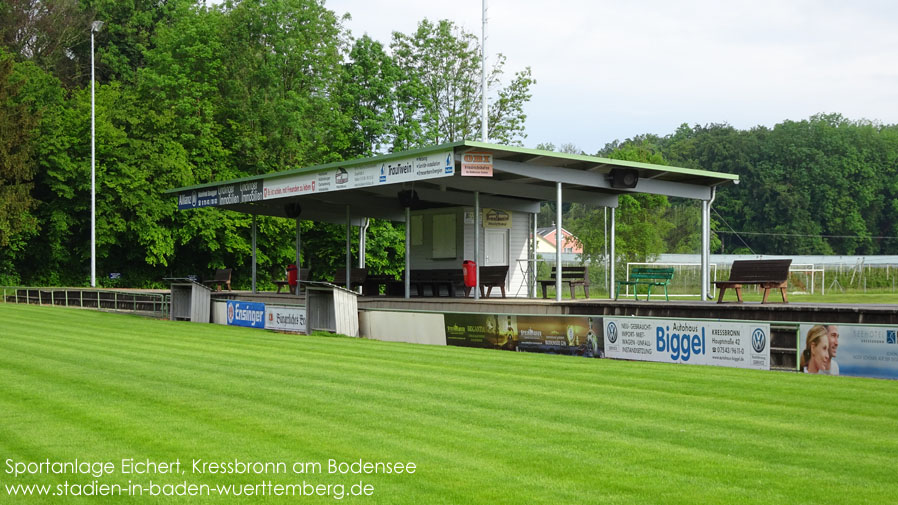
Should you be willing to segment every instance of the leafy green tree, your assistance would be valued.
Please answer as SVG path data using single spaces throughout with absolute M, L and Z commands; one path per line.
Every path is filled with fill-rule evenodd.
M 616 261 L 621 264 L 636 261 L 646 261 L 655 255 L 665 251 L 666 246 L 664 238 L 671 228 L 671 223 L 663 216 L 670 207 L 667 197 L 660 195 L 638 194 L 621 194 L 619 198 L 619 205 L 616 213 L 615 244 Z M 599 207 L 575 203 L 571 207 L 565 227 L 579 239 L 583 247 L 585 259 L 593 261 L 603 258 L 606 240 L 604 223 L 605 215 L 603 208 Z M 622 145 L 607 155 L 613 159 L 644 162 L 662 165 L 667 164 L 663 157 L 647 142 L 638 143 L 634 142 Z
M 76 0 L 4 0 L 0 5 L 0 43 L 20 61 L 28 60 L 46 72 L 56 76 L 69 86 L 73 86 L 83 78 L 85 67 L 79 59 L 80 54 L 75 48 L 86 48 L 85 52 L 89 65 L 89 23 L 93 14 Z
M 391 47 L 394 59 L 402 74 L 397 92 L 401 104 L 413 104 L 417 107 L 410 111 L 397 106 L 397 113 L 393 116 L 397 126 L 397 149 L 404 149 L 417 146 L 481 138 L 481 57 L 478 39 L 448 20 L 440 20 L 436 24 L 426 19 L 419 23 L 417 31 L 410 35 L 394 32 Z M 508 144 L 518 144 L 525 137 L 524 124 L 526 117 L 523 107 L 530 98 L 530 87 L 535 84 L 529 67 L 517 73 L 507 86 L 501 87 L 505 57 L 499 53 L 495 58 L 487 77 L 487 94 L 496 93 L 488 107 L 489 128 L 488 135 L 490 140 Z
M 218 121 L 227 127 L 222 134 L 223 145 L 231 152 L 235 170 L 244 174 L 260 174 L 300 166 L 307 166 L 340 159 L 339 153 L 347 148 L 348 142 L 343 133 L 345 129 L 332 127 L 344 122 L 335 98 L 342 71 L 341 61 L 345 33 L 335 14 L 324 7 L 323 0 L 248 0 L 240 2 L 227 1 L 223 7 L 225 15 L 222 27 L 225 77 L 220 80 L 222 107 Z
M 399 135 L 391 127 L 395 103 L 398 107 L 397 88 L 400 81 L 400 71 L 381 43 L 376 41 L 366 35 L 354 42 L 346 63 L 343 64 L 343 71 L 339 89 L 339 100 L 346 122 L 348 146 L 343 153 L 344 157 L 351 158 L 372 156 L 383 151 L 384 147 L 394 143 L 391 137 Z
M 35 166 L 33 154 L 33 138 L 38 119 L 34 105 L 24 100 L 21 93 L 24 76 L 15 72 L 13 57 L 0 49 L 0 280 L 4 271 L 9 272 L 14 261 L 21 259 L 27 239 L 38 232 L 38 222 L 34 212 L 37 202 L 32 194 Z M 15 282 L 19 279 L 9 279 Z

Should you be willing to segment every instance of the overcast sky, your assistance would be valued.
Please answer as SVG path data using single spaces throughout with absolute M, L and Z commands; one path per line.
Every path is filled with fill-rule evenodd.
M 526 108 L 527 148 L 542 142 L 571 143 L 592 155 L 609 142 L 643 133 L 670 134 L 681 124 L 728 123 L 742 130 L 757 125 L 771 126 L 786 119 L 801 120 L 820 112 L 838 112 L 849 118 L 898 123 L 898 1 L 780 0 L 725 1 L 715 0 L 489 0 L 487 49 L 490 55 L 500 52 L 507 56 L 506 75 L 530 65 L 537 83 L 532 89 L 533 97 Z M 480 37 L 482 0 L 326 0 L 326 6 L 340 15 L 348 12 L 353 19 L 347 24 L 355 38 L 366 34 L 388 45 L 392 31 L 412 33 L 421 19 L 449 19 Z

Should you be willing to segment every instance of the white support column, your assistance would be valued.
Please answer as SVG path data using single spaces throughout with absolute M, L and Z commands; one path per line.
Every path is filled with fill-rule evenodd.
M 480 252 L 480 230 L 481 224 L 479 191 L 474 191 L 474 198 L 475 207 L 474 216 L 474 240 L 475 274 L 474 299 L 480 300 L 479 283 L 481 261 Z
M 487 84 L 487 31 L 488 11 L 487 0 L 482 0 L 482 35 L 481 39 L 482 59 L 481 88 L 482 124 L 481 141 L 485 143 L 488 141 L 488 104 L 487 99 L 488 95 Z
M 608 262 L 609 260 L 609 298 L 614 298 L 615 275 L 616 257 L 615 242 L 616 208 L 612 207 L 610 215 L 610 252 Z
M 701 247 L 701 300 L 703 301 L 709 298 L 710 278 L 710 211 L 716 192 L 716 188 L 712 187 L 710 200 L 702 200 L 702 224 Z
M 90 287 L 96 287 L 96 187 L 95 164 L 95 81 L 94 58 L 94 37 L 95 31 L 92 27 L 91 32 L 91 268 Z
M 410 207 L 405 207 L 405 271 L 404 280 L 405 298 L 410 299 L 410 252 L 411 236 Z
M 299 296 L 300 291 L 299 282 L 299 269 L 302 265 L 302 251 L 301 246 L 302 244 L 300 234 L 302 228 L 300 225 L 300 220 L 297 216 L 296 221 L 296 281 L 296 291 L 295 295 Z
M 562 183 L 557 181 L 556 186 L 556 301 L 561 301 L 562 297 L 561 289 L 562 287 L 562 268 L 561 255 L 563 251 L 562 218 Z
M 359 268 L 366 268 L 366 240 L 367 230 L 371 221 L 367 218 L 365 218 L 362 223 L 359 229 L 359 253 L 358 264 Z
M 257 218 L 255 214 L 252 217 L 252 280 L 252 293 L 257 293 L 256 285 L 256 281 L 257 277 L 256 273 L 257 263 Z
M 608 262 L 608 216 L 607 214 L 608 208 L 604 206 L 603 211 L 603 215 L 604 219 L 603 226 L 603 244 L 604 248 L 603 252 L 604 270 L 604 277 L 606 289 L 610 285 L 609 281 Z
M 536 251 L 537 237 L 538 214 L 534 213 L 530 215 L 532 219 L 531 242 L 531 249 L 530 253 L 531 259 L 529 271 L 530 271 L 530 276 L 528 290 L 531 298 L 536 298 L 537 294 L 537 279 L 538 267 Z
M 347 290 L 351 289 L 351 216 L 350 205 L 346 205 L 346 242 L 345 279 L 345 287 Z

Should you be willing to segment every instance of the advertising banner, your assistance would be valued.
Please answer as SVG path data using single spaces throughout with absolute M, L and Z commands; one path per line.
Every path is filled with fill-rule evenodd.
M 251 181 L 237 184 L 233 184 L 223 185 L 218 187 L 218 205 L 226 205 L 251 202 L 259 201 L 263 199 L 263 188 L 262 181 Z
M 266 314 L 265 323 L 265 329 L 303 333 L 307 333 L 306 312 L 305 307 L 292 307 L 267 304 L 265 307 Z
M 514 350 L 514 338 L 506 330 L 500 338 L 498 327 L 498 315 L 482 314 L 469 314 L 445 314 L 446 333 L 447 345 L 451 345 L 467 347 L 492 348 L 504 348 Z
M 727 322 L 711 322 L 691 320 L 677 320 L 614 318 L 605 317 L 604 322 L 604 347 L 607 357 L 634 360 L 709 365 L 770 370 L 770 324 Z
M 217 187 L 208 189 L 186 191 L 179 194 L 178 199 L 178 206 L 179 210 L 198 208 L 210 206 L 215 206 L 219 204 L 218 193 Z
M 482 224 L 483 228 L 497 228 L 510 229 L 512 226 L 512 216 L 510 212 L 498 209 L 484 208 L 482 212 Z
M 231 325 L 256 328 L 265 328 L 265 304 L 263 303 L 228 300 L 227 305 L 227 324 Z
M 462 157 L 461 170 L 461 176 L 489 177 L 493 177 L 493 164 L 492 153 L 488 152 L 472 152 L 465 152 Z
M 598 318 L 576 316 L 570 317 L 563 316 L 466 314 L 445 314 L 447 345 L 539 352 L 582 355 L 599 357 L 603 356 L 602 345 L 597 332 Z
M 263 183 L 263 199 L 265 200 L 295 196 L 305 194 L 314 193 L 317 180 L 316 174 L 302 174 L 272 179 L 265 179 Z
M 178 208 L 182 210 L 210 206 L 227 205 L 289 197 L 306 194 L 405 182 L 451 176 L 455 174 L 455 164 L 452 150 L 432 154 L 398 159 L 377 164 L 348 168 L 339 167 L 318 172 L 291 175 L 235 184 L 229 184 L 209 189 L 183 192 L 178 195 Z
M 440 153 L 392 160 L 378 164 L 348 168 L 339 167 L 310 174 L 302 174 L 266 179 L 263 185 L 263 199 L 267 200 L 311 193 L 321 193 L 345 189 L 369 187 L 381 184 L 390 184 L 442 177 L 454 175 L 455 167 L 452 151 L 446 151 Z
M 800 369 L 806 372 L 842 375 L 877 378 L 898 379 L 898 326 L 819 325 L 803 324 L 799 328 L 798 361 Z

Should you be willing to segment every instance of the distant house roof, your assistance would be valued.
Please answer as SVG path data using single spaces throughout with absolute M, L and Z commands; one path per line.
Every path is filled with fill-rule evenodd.
M 556 228 L 553 226 L 549 227 L 541 227 L 537 228 L 537 234 L 543 237 L 544 237 L 552 232 L 554 232 Z
M 582 253 L 582 248 L 578 238 L 569 231 L 563 228 L 562 229 L 562 235 L 565 237 L 563 247 L 571 249 L 571 252 Z M 557 247 L 556 240 L 554 236 L 556 229 L 555 225 L 547 227 L 541 227 L 537 228 L 537 235 L 543 240 L 554 247 Z

